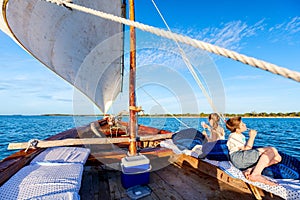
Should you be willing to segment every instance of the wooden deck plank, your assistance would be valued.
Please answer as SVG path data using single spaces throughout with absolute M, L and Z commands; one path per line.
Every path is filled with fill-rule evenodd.
M 108 177 L 107 179 L 107 174 L 103 171 L 101 171 L 103 170 L 99 171 L 99 175 L 98 178 L 100 179 L 99 184 L 98 186 L 99 190 L 98 200 L 109 199 L 110 194 L 109 191 L 109 186 L 107 181 Z
M 93 174 L 92 173 L 88 168 L 88 170 L 84 170 L 83 175 L 82 183 L 81 184 L 81 188 L 79 193 L 81 197 L 81 199 L 94 199 L 94 192 L 91 188 L 92 182 L 92 177 L 95 175 Z
M 95 171 L 97 172 L 91 173 L 92 177 L 91 191 L 94 193 L 94 199 L 99 199 L 100 185 L 100 179 L 99 175 L 100 177 L 99 171 Z M 97 168 L 93 168 L 93 170 L 97 170 Z
M 253 196 L 249 193 L 247 194 L 220 181 L 189 166 L 184 166 L 184 168 L 179 169 L 174 166 L 173 168 L 163 169 L 160 173 L 165 177 L 163 177 L 168 183 L 172 183 L 175 190 L 179 192 L 185 199 L 192 199 L 197 200 L 200 196 L 202 200 L 203 199 L 234 199 L 242 195 L 244 200 L 253 199 Z M 173 172 L 169 172 L 172 170 Z
M 126 189 L 124 188 L 123 187 L 121 183 L 120 174 L 122 172 L 118 171 L 109 171 L 108 173 L 108 177 L 110 192 L 111 198 L 110 198 L 111 200 L 122 199 L 124 200 L 127 199 L 129 200 L 130 199 L 127 195 L 126 193 Z
M 201 196 L 204 196 L 202 190 L 204 189 L 207 194 L 208 190 L 205 188 L 203 184 L 199 183 L 200 178 L 195 179 L 195 180 L 191 179 L 191 174 L 184 169 L 180 169 L 174 166 L 170 166 L 168 167 L 163 169 L 158 172 L 158 173 L 164 181 L 171 185 L 173 189 L 177 191 L 183 199 L 198 199 L 200 195 Z M 201 187 L 198 186 L 201 184 Z
M 145 197 L 141 198 L 141 200 L 164 200 L 205 199 L 239 199 L 239 197 L 243 196 L 243 200 L 254 199 L 254 197 L 250 194 L 246 194 L 212 177 L 197 170 L 192 167 L 186 166 L 183 169 L 176 165 L 171 165 L 153 172 L 151 172 L 148 187 L 152 190 L 151 194 Z M 121 172 L 110 170 L 106 171 L 98 170 L 89 170 L 88 174 L 85 169 L 85 173 L 83 179 L 83 187 L 80 191 L 81 199 L 85 200 L 96 199 L 123 199 L 121 200 L 131 199 L 127 196 L 126 192 L 121 183 Z M 98 180 L 93 180 L 93 178 L 100 179 Z M 93 194 L 84 194 L 89 192 Z M 98 183 L 98 186 L 94 186 Z
M 148 185 L 151 189 L 153 194 L 153 198 L 157 198 L 163 200 L 175 200 L 173 199 L 179 200 L 183 200 L 183 197 L 168 183 L 163 179 L 161 177 L 158 172 L 152 172 L 150 176 L 150 182 Z

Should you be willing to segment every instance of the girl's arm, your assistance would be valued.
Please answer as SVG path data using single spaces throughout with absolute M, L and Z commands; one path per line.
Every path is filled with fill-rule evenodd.
M 223 128 L 221 126 L 221 136 L 224 136 L 225 134 L 225 132 Z
M 211 141 L 206 132 L 206 130 L 203 130 L 202 134 L 203 134 L 207 141 L 208 142 L 210 142 Z

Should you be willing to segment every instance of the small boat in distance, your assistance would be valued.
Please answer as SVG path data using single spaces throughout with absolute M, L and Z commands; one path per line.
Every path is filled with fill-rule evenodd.
M 44 141 L 33 140 L 26 143 L 13 143 L 8 146 L 12 149 L 24 149 L 0 161 L 0 198 L 7 195 L 12 199 L 48 198 L 79 199 L 194 199 L 202 198 L 227 199 L 236 199 L 242 196 L 246 199 L 278 199 L 294 197 L 300 197 L 300 191 L 284 187 L 286 182 L 275 189 L 261 184 L 253 183 L 238 177 L 240 172 L 233 168 L 229 161 L 200 158 L 196 150 L 188 155 L 182 152 L 177 154 L 172 143 L 175 135 L 184 134 L 137 124 L 137 118 L 142 109 L 136 102 L 136 49 L 135 27 L 158 35 L 240 61 L 253 66 L 267 70 L 300 82 L 299 73 L 224 49 L 167 31 L 135 22 L 134 0 L 129 0 L 129 20 L 126 19 L 126 1 L 87 1 L 51 0 L 47 1 L 25 0 L 21 1 L 1 0 L 2 12 L 0 23 L 1 30 L 10 36 L 26 51 L 89 98 L 105 115 L 123 88 L 124 76 L 124 48 L 125 29 L 124 24 L 130 26 L 129 75 L 128 104 L 129 121 L 124 123 L 121 116 L 106 116 L 85 126 L 73 128 L 48 138 Z M 297 176 L 299 181 L 299 161 L 287 155 L 284 164 L 270 172 L 274 176 L 276 170 L 289 170 L 289 177 Z M 195 129 L 184 129 L 194 137 L 202 132 Z M 185 62 L 196 80 L 197 76 L 190 61 Z M 187 57 L 183 51 L 180 56 Z M 82 105 L 76 104 L 75 109 Z M 138 187 L 145 184 L 148 187 Z M 146 166 L 144 171 L 139 171 Z

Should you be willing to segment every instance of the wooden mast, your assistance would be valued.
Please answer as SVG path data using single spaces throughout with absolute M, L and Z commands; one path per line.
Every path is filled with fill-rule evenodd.
M 136 38 L 135 27 L 131 26 L 130 27 L 130 67 L 129 88 L 129 131 L 130 135 L 129 156 L 133 156 L 137 154 L 136 140 L 137 130 L 137 120 L 136 99 L 136 95 L 135 91 L 136 85 Z M 134 0 L 129 0 L 129 10 L 130 20 L 135 21 Z

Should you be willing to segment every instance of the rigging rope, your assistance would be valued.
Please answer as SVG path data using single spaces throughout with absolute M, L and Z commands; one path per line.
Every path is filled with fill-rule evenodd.
M 194 47 L 203 49 L 209 52 L 226 57 L 230 58 L 248 65 L 265 70 L 284 77 L 300 82 L 300 73 L 296 71 L 290 70 L 286 68 L 280 67 L 276 65 L 251 57 L 223 48 L 201 41 L 185 36 L 167 31 L 147 25 L 134 21 L 129 20 L 121 17 L 116 16 L 89 8 L 71 3 L 70 4 L 71 0 L 45 0 L 45 1 L 53 3 L 60 5 L 93 15 L 113 21 L 127 25 L 135 27 L 140 29 L 154 34 L 160 36 L 177 41 L 178 42 L 184 43 Z
M 156 99 L 143 88 L 141 88 L 149 97 L 150 95 L 150 99 L 151 97 L 153 101 L 154 101 L 164 109 L 162 110 L 164 110 L 169 114 L 176 120 L 187 128 L 190 128 L 188 125 L 174 115 L 173 113 L 169 112 L 162 106 L 161 105 Z
M 177 40 L 176 43 L 183 60 L 186 65 L 191 73 L 193 77 L 197 83 L 202 92 L 206 98 L 207 100 L 214 112 L 218 114 L 223 122 L 225 122 L 225 117 L 220 113 L 219 113 L 214 104 L 212 99 L 209 95 L 207 91 L 196 73 L 195 70 L 190 61 L 187 57 L 184 50 L 183 50 Z M 163 21 L 169 31 L 171 32 L 171 30 L 163 16 L 154 1 L 155 0 L 152 0 L 152 2 L 156 9 Z

